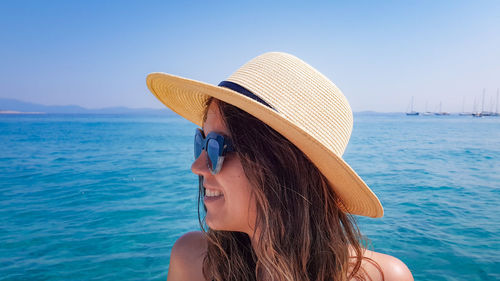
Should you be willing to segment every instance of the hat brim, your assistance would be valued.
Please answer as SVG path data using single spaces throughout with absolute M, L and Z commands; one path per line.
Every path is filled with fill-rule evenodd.
M 378 198 L 350 166 L 340 157 L 320 143 L 302 129 L 272 109 L 252 99 L 232 90 L 202 82 L 164 73 L 152 73 L 147 76 L 147 85 L 150 91 L 164 104 L 176 113 L 197 125 L 202 127 L 205 102 L 210 96 L 235 106 L 258 118 L 288 139 L 302 151 L 318 168 L 328 180 L 341 200 L 344 211 L 352 214 L 373 217 L 383 217 L 384 210 Z

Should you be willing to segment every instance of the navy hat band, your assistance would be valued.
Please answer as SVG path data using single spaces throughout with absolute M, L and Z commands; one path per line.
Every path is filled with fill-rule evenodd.
M 222 81 L 217 85 L 223 87 L 228 88 L 239 93 L 248 97 L 274 110 L 276 110 L 259 97 L 247 89 L 240 85 L 236 83 L 228 81 Z

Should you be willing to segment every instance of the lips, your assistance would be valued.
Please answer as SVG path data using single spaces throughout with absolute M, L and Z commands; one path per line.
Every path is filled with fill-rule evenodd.
M 224 196 L 223 192 L 218 190 L 205 187 L 205 191 L 204 202 L 207 203 L 213 202 L 218 200 L 224 198 Z

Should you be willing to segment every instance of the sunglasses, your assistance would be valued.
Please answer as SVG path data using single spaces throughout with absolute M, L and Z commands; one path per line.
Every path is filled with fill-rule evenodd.
M 233 152 L 234 150 L 230 140 L 228 138 L 214 132 L 209 133 L 205 139 L 204 134 L 201 129 L 197 128 L 195 133 L 194 144 L 194 156 L 196 160 L 201 154 L 204 149 L 207 153 L 208 158 L 207 163 L 209 169 L 213 175 L 217 174 L 221 170 L 224 159 L 227 152 Z

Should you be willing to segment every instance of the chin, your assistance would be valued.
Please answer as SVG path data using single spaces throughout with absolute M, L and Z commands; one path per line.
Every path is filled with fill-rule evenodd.
M 220 222 L 218 222 L 218 220 L 211 217 L 210 214 L 207 213 L 205 219 L 206 225 L 212 230 L 223 230 L 220 226 Z
M 234 229 L 233 229 L 223 222 L 217 219 L 211 218 L 209 214 L 208 213 L 205 219 L 206 224 L 211 230 L 220 231 L 238 231 Z

